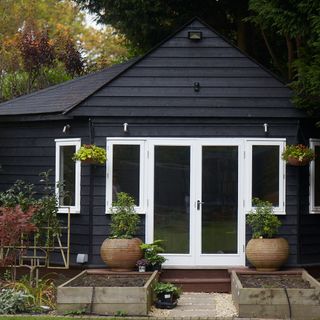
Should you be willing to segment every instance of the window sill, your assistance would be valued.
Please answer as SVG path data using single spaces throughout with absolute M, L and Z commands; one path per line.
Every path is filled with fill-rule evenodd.
M 61 214 L 68 214 L 68 208 L 64 207 L 62 208 L 58 208 L 58 213 Z M 71 206 L 70 210 L 70 214 L 80 214 L 80 210 L 75 208 L 72 208 Z

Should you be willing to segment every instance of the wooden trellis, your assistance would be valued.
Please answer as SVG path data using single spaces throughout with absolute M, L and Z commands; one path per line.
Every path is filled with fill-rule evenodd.
M 56 269 L 68 269 L 70 260 L 70 208 L 68 208 L 67 225 L 60 227 L 61 231 L 61 235 L 53 235 L 52 242 L 50 245 L 44 244 L 46 245 L 41 244 L 39 238 L 33 235 L 33 239 L 30 243 L 29 239 L 25 239 L 22 235 L 20 245 L 16 246 L 5 246 L 0 248 L 0 260 L 4 260 L 13 251 L 18 252 L 14 261 L 9 265 L 15 268 L 20 267 L 25 267 L 30 269 L 30 282 L 34 279 L 38 282 L 39 276 L 39 268 Z M 62 261 L 62 265 L 56 265 L 52 260 L 52 254 L 59 254 Z M 49 231 L 52 227 L 42 227 L 40 229 Z

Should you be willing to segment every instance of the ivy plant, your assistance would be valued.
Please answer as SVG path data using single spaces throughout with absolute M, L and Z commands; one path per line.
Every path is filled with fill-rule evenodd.
M 107 157 L 106 156 L 106 150 L 93 144 L 83 144 L 80 149 L 74 154 L 73 159 L 75 161 L 79 160 L 80 161 L 95 163 L 103 165 L 106 161 Z

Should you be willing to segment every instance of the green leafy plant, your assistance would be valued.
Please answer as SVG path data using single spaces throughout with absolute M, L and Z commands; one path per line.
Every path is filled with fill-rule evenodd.
M 163 264 L 166 260 L 167 259 L 159 254 L 164 252 L 163 246 L 162 248 L 161 243 L 164 241 L 159 239 L 152 242 L 154 243 L 148 244 L 144 243 L 140 245 L 141 250 L 143 251 L 144 257 L 148 262 L 148 264 L 154 267 L 154 266 Z
M 81 148 L 74 154 L 73 159 L 74 161 L 78 160 L 81 161 L 85 161 L 93 163 L 101 164 L 102 165 L 106 162 L 107 158 L 105 149 L 97 146 L 93 144 L 85 144 L 81 146 Z
M 117 310 L 115 314 L 116 315 L 114 316 L 123 317 L 127 316 L 127 312 L 122 310 Z
M 283 153 L 282 154 L 282 159 L 286 161 L 291 157 L 296 159 L 299 161 L 307 160 L 310 161 L 314 159 L 315 155 L 313 150 L 304 145 L 300 144 L 296 145 L 287 145 Z
M 117 201 L 113 202 L 113 206 L 110 210 L 111 216 L 111 233 L 114 238 L 132 238 L 136 232 L 140 219 L 139 215 L 135 212 L 134 205 L 134 200 L 131 196 L 123 192 L 117 193 Z
M 64 312 L 63 314 L 66 316 L 71 315 L 77 316 L 78 315 L 83 315 L 87 313 L 89 311 L 86 309 L 89 309 L 85 307 L 83 308 L 77 309 Z
M 250 211 L 249 210 L 246 220 L 247 224 L 251 226 L 253 234 L 252 235 L 253 238 L 272 238 L 277 234 L 278 230 L 281 225 L 281 222 L 277 216 L 273 214 L 273 208 L 271 203 L 267 201 L 263 201 L 257 198 L 253 198 L 253 205 L 256 208 Z
M 163 282 L 157 282 L 153 288 L 154 292 L 157 296 L 160 296 L 164 294 L 172 294 L 172 295 L 175 301 L 177 299 L 180 297 L 182 291 L 181 288 L 180 288 L 176 286 L 171 283 Z
M 13 289 L 14 288 L 3 288 L 0 292 L 0 314 L 14 314 L 20 312 L 24 312 L 28 310 L 28 300 L 30 297 L 22 291 Z

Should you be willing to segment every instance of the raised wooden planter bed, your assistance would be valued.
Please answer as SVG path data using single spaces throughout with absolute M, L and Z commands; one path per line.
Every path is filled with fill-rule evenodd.
M 116 315 L 120 313 L 128 315 L 147 315 L 150 308 L 153 302 L 153 284 L 158 280 L 158 271 L 151 273 L 127 272 L 112 272 L 104 270 L 85 270 L 57 288 L 57 309 L 59 313 L 63 313 L 81 310 L 83 310 L 87 313 L 106 315 Z
M 286 274 L 282 272 L 265 273 L 257 272 L 240 272 L 232 271 L 232 279 L 231 284 L 232 296 L 238 312 L 238 316 L 242 318 L 261 318 L 284 319 L 288 319 L 291 314 L 291 319 L 308 320 L 315 319 L 319 319 L 320 311 L 320 284 L 304 270 L 300 272 L 290 272 Z M 306 281 L 306 283 L 310 288 L 293 288 L 269 287 L 268 283 L 264 287 L 256 288 L 244 287 L 240 280 L 241 275 L 249 275 L 251 278 L 263 275 L 268 275 L 271 277 L 275 275 L 284 276 L 296 275 L 299 278 Z

